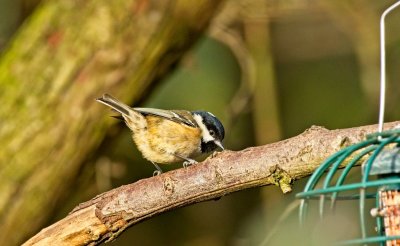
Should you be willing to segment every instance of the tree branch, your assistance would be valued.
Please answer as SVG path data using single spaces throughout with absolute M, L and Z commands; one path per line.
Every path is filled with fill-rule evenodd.
M 134 183 L 117 188 L 99 195 L 87 202 L 81 204 L 74 209 L 67 217 L 44 229 L 25 243 L 24 245 L 78 245 L 97 244 L 106 240 L 112 240 L 130 226 L 156 215 L 169 210 L 203 201 L 219 198 L 230 193 L 248 188 L 273 184 L 279 186 L 284 193 L 291 191 L 291 185 L 294 180 L 310 175 L 325 158 L 344 147 L 363 140 L 367 134 L 376 131 L 377 125 L 335 130 L 328 130 L 322 127 L 314 126 L 297 136 L 286 140 L 258 147 L 254 147 L 239 151 L 226 151 L 188 168 L 171 171 L 158 176 L 140 180 Z M 385 124 L 386 129 L 392 128 L 400 123 L 399 121 Z

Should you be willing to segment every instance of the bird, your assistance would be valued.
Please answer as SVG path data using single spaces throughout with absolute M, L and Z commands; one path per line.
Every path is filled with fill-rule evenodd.
M 224 147 L 222 142 L 225 136 L 225 131 L 223 125 L 217 117 L 210 112 L 204 111 L 170 110 L 151 108 L 130 107 L 108 94 L 105 94 L 101 97 L 95 100 L 111 108 L 121 115 L 116 117 L 122 118 L 127 126 L 132 132 L 132 137 L 134 142 L 144 158 L 151 162 L 157 169 L 153 172 L 153 176 L 159 175 L 163 172 L 158 164 L 168 164 L 183 161 L 184 168 L 197 163 L 193 158 L 201 154 L 211 152 L 219 148 L 223 151 Z

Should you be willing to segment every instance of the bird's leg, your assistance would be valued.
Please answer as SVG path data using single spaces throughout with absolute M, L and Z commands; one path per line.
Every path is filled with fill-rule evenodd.
M 173 154 L 176 156 L 186 161 L 183 162 L 183 167 L 185 168 L 197 163 L 199 163 L 196 160 L 185 157 L 178 154 Z
M 163 173 L 162 169 L 155 163 L 154 162 L 150 162 L 156 167 L 154 168 L 158 169 L 153 172 L 153 176 L 157 176 L 161 174 L 162 173 Z

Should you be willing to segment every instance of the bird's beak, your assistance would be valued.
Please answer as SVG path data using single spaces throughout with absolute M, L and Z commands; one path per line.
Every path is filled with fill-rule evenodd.
M 214 143 L 223 150 L 224 150 L 224 147 L 221 141 L 217 140 L 215 140 Z

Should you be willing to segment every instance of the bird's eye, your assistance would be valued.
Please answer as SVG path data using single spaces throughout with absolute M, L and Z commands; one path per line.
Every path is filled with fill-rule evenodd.
M 213 130 L 211 130 L 209 131 L 210 135 L 214 137 L 215 135 L 215 131 Z

